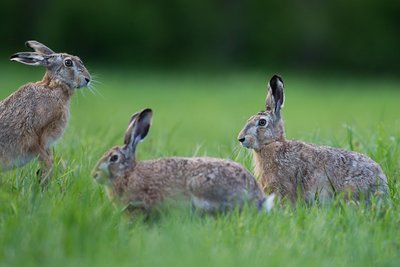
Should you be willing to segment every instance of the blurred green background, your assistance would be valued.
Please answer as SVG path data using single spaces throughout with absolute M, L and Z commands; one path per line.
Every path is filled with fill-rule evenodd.
M 351 0 L 324 1 L 312 0 L 301 1 L 257 0 L 203 0 L 187 1 L 181 0 L 159 1 L 136 0 L 100 1 L 83 1 L 79 0 L 59 1 L 42 0 L 30 1 L 0 1 L 0 15 L 2 23 L 0 27 L 0 55 L 3 60 L 13 53 L 24 49 L 23 44 L 27 39 L 36 39 L 48 45 L 56 51 L 66 51 L 80 55 L 87 62 L 97 62 L 122 65 L 157 67 L 228 67 L 273 68 L 276 72 L 288 68 L 334 70 L 344 72 L 367 72 L 396 74 L 400 69 L 400 2 L 395 0 Z

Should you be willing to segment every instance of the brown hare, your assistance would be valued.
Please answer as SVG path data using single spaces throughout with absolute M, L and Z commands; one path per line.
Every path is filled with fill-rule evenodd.
M 366 156 L 358 153 L 336 148 L 315 145 L 297 141 L 292 141 L 285 138 L 284 125 L 280 111 L 284 103 L 284 84 L 281 77 L 274 75 L 269 82 L 266 100 L 266 111 L 258 113 L 250 118 L 239 134 L 238 139 L 243 146 L 254 150 L 253 157 L 256 175 L 262 188 L 268 192 L 273 192 L 281 197 L 285 197 L 294 202 L 300 198 L 312 203 L 314 200 L 323 201 L 329 200 L 335 194 L 340 193 L 357 200 L 362 193 L 366 198 L 371 194 L 386 194 L 388 190 L 387 179 L 378 164 Z
M 272 206 L 273 195 L 267 199 L 253 176 L 242 166 L 229 160 L 205 157 L 183 158 L 173 157 L 142 161 L 138 161 L 135 154 L 138 143 L 147 136 L 150 126 L 152 115 L 152 109 L 145 109 L 133 115 L 125 134 L 124 146 L 111 148 L 98 162 L 93 171 L 93 176 L 97 181 L 107 187 L 110 197 L 119 199 L 132 210 L 138 210 L 147 211 L 167 199 L 179 197 L 192 202 L 194 207 L 206 212 L 214 212 L 227 210 L 237 206 L 241 207 L 245 202 L 254 203 L 260 209 L 270 210 Z
M 69 119 L 69 101 L 76 88 L 84 87 L 89 85 L 91 77 L 81 60 L 75 56 L 62 53 L 56 53 L 44 45 L 36 41 L 29 41 L 25 44 L 36 52 L 23 52 L 12 55 L 9 59 L 28 65 L 45 67 L 47 70 L 42 80 L 34 83 L 25 84 L 7 98 L 0 102 L 0 170 L 6 170 L 22 166 L 38 156 L 42 168 L 41 183 L 46 184 L 52 165 L 52 154 L 50 148 L 53 143 L 62 136 Z

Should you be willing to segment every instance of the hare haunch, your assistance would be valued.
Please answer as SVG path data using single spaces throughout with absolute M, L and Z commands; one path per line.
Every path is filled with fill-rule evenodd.
M 62 136 L 69 118 L 69 101 L 76 88 L 88 86 L 91 76 L 79 58 L 65 53 L 56 53 L 41 43 L 34 41 L 29 41 L 25 44 L 36 52 L 23 52 L 12 55 L 9 59 L 28 65 L 45 67 L 47 70 L 42 80 L 34 83 L 25 84 L 7 98 L 0 102 L 0 170 L 6 170 L 22 166 L 37 156 L 42 166 L 42 183 L 46 183 L 49 172 L 52 166 L 52 154 L 50 148 L 53 143 Z
M 280 111 L 284 103 L 284 86 L 282 78 L 276 75 L 270 79 L 268 86 L 268 93 L 266 99 L 266 111 L 258 113 L 250 118 L 239 134 L 238 139 L 243 146 L 254 150 L 253 157 L 256 175 L 263 189 L 275 193 L 281 197 L 286 197 L 293 202 L 298 198 L 302 198 L 308 202 L 328 200 L 333 194 L 342 193 L 356 199 L 362 194 L 367 197 L 371 194 L 386 194 L 388 190 L 387 179 L 378 164 L 366 156 L 358 153 L 330 147 L 319 146 L 298 141 L 290 141 L 285 138 L 284 126 Z
M 247 170 L 237 163 L 227 160 L 205 157 L 183 158 L 173 157 L 142 161 L 138 161 L 135 155 L 137 144 L 147 136 L 149 130 L 152 116 L 152 109 L 145 109 L 133 115 L 125 134 L 125 145 L 121 147 L 115 147 L 104 154 L 93 171 L 93 175 L 97 182 L 103 184 L 107 187 L 111 197 L 121 200 L 123 204 L 127 205 L 133 210 L 149 210 L 166 199 L 177 197 L 181 197 L 192 202 L 195 207 L 203 211 L 210 212 L 223 211 L 237 206 L 241 207 L 246 202 L 254 203 L 258 209 L 271 209 L 273 195 L 267 199 L 255 179 Z

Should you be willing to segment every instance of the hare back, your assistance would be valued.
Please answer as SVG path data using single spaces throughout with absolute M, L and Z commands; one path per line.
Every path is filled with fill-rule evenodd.
M 264 195 L 253 176 L 239 164 L 228 160 L 204 157 L 196 158 L 166 158 L 155 160 L 139 161 L 132 172 L 127 179 L 126 185 L 120 183 L 120 188 L 126 187 L 124 191 L 124 195 L 128 194 L 128 200 L 143 204 L 146 207 L 170 197 L 183 196 L 199 208 L 207 211 L 224 209 L 242 204 L 246 201 L 255 201 L 259 202 L 264 199 Z
M 276 142 L 267 146 L 260 152 L 263 154 L 258 156 L 258 161 L 262 161 L 258 169 L 262 168 L 265 173 L 263 178 L 263 182 L 267 187 L 271 185 L 280 191 L 284 194 L 290 194 L 292 199 L 300 188 L 306 198 L 320 194 L 326 197 L 335 193 L 346 192 L 351 192 L 356 198 L 360 193 L 367 194 L 378 192 L 387 193 L 387 180 L 378 164 L 368 157 L 359 153 L 347 151 L 342 149 L 314 145 L 296 141 L 286 141 L 284 142 Z
M 13 165 L 18 166 L 29 161 L 35 152 L 33 147 L 41 146 L 46 149 L 50 147 L 55 141 L 61 137 L 67 124 L 69 117 L 69 102 L 64 98 L 61 90 L 52 89 L 40 86 L 36 83 L 32 83 L 24 86 L 4 100 L 0 102 L 0 160 L 5 165 Z

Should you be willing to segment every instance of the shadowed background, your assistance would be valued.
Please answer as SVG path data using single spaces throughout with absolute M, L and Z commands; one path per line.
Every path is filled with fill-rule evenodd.
M 36 39 L 52 47 L 57 51 L 67 51 L 78 54 L 87 61 L 131 66 L 174 67 L 198 66 L 207 68 L 212 67 L 239 67 L 262 68 L 271 67 L 276 70 L 284 68 L 319 69 L 360 72 L 388 73 L 395 74 L 400 70 L 400 15 L 400 2 L 393 0 L 381 0 L 326 1 L 308 0 L 304 1 L 216 0 L 188 1 L 179 0 L 161 1 L 134 0 L 106 1 L 52 1 L 48 0 L 26 1 L 0 1 L 0 16 L 3 22 L 0 29 L 0 56 L 4 59 L 11 54 L 22 49 L 22 43 L 29 39 Z

